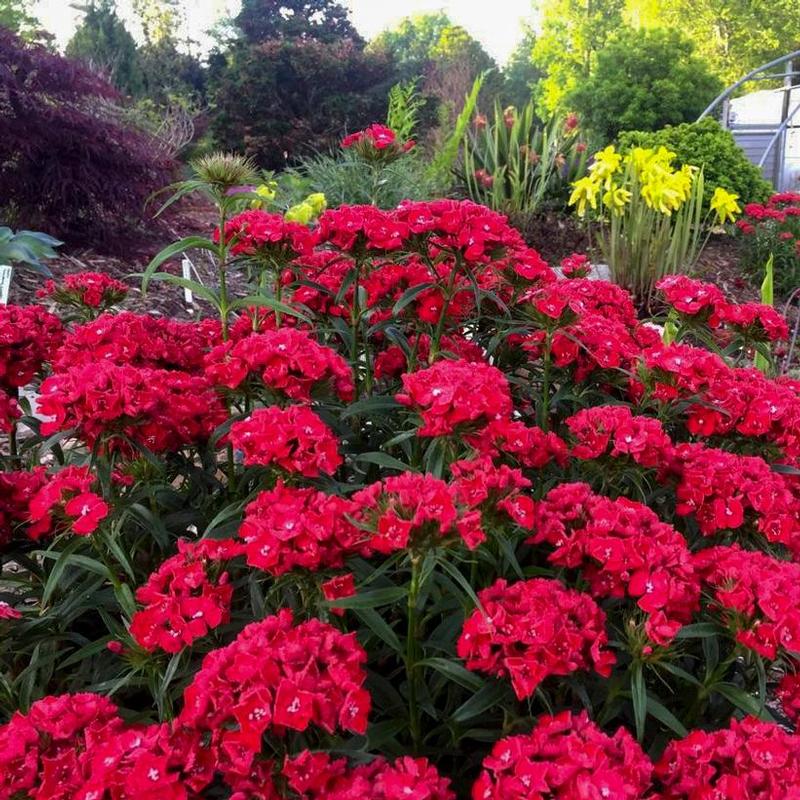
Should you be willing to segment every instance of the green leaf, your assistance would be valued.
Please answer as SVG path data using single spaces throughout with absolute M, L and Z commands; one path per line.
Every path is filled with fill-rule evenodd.
M 231 311 L 253 307 L 265 307 L 296 318 L 311 324 L 311 319 L 294 308 L 277 300 L 261 295 L 250 295 L 236 300 L 230 306 Z
M 647 695 L 647 713 L 669 728 L 675 734 L 680 737 L 686 736 L 688 732 L 684 725 L 660 702 L 651 695 Z
M 640 743 L 644 736 L 647 711 L 647 703 L 648 699 L 641 662 L 636 662 L 633 666 L 630 683 L 637 739 Z
M 402 406 L 392 397 L 386 396 L 379 396 L 377 397 L 368 397 L 355 402 L 349 406 L 341 413 L 340 418 L 343 420 L 351 417 L 369 413 L 375 411 L 385 411 L 398 409 Z
M 425 291 L 433 287 L 436 284 L 430 283 L 423 283 L 411 287 L 404 292 L 394 305 L 392 310 L 393 316 L 396 316 L 417 297 Z
M 484 686 L 485 681 L 477 675 L 459 664 L 446 658 L 433 657 L 417 662 L 417 667 L 429 667 L 435 670 L 454 682 L 471 691 L 477 692 Z
M 386 605 L 390 605 L 400 600 L 405 600 L 408 591 L 403 587 L 388 587 L 386 588 L 376 589 L 351 596 L 323 602 L 325 606 L 330 607 L 354 609 L 371 609 Z
M 355 456 L 354 460 L 357 462 L 364 462 L 374 464 L 385 468 L 403 471 L 414 471 L 410 466 L 399 460 L 385 453 L 377 451 L 373 451 Z
M 96 560 L 75 553 L 84 543 L 82 539 L 76 537 L 70 541 L 62 552 L 48 551 L 40 551 L 37 555 L 56 561 L 48 577 L 43 590 L 41 602 L 42 606 L 47 605 L 57 589 L 66 569 L 70 566 L 77 566 L 94 572 L 110 580 L 111 576 L 106 567 Z
M 400 641 L 396 634 L 378 613 L 374 609 L 366 608 L 361 609 L 354 609 L 353 612 L 368 629 L 391 648 L 396 654 L 402 654 L 403 649 Z
M 697 623 L 686 625 L 679 630 L 675 638 L 680 639 L 707 638 L 718 635 L 723 631 L 719 626 L 713 623 Z
M 452 716 L 453 721 L 460 723 L 473 718 L 483 713 L 489 709 L 497 705 L 506 695 L 508 691 L 506 684 L 499 682 L 496 682 L 487 684 L 464 703 L 455 710 Z
M 166 262 L 172 259 L 178 255 L 191 249 L 202 249 L 216 253 L 218 252 L 218 246 L 208 239 L 204 237 L 195 235 L 195 236 L 186 237 L 168 246 L 160 251 L 150 262 L 142 275 L 142 294 L 146 293 L 150 282 L 159 267 Z
M 738 708 L 745 712 L 745 713 L 766 721 L 774 721 L 774 718 L 766 708 L 762 706 L 758 699 L 732 683 L 720 682 L 711 686 L 710 690 L 722 695 Z

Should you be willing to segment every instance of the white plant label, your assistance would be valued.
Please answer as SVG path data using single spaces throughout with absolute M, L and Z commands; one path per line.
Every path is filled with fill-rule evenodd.
M 7 305 L 10 288 L 11 279 L 13 270 L 12 266 L 8 265 L 0 265 L 0 304 Z
M 182 258 L 182 275 L 185 280 L 190 280 L 191 276 L 192 264 L 191 260 L 187 258 Z M 187 305 L 193 305 L 193 293 L 191 289 L 185 286 L 184 291 L 184 300 Z

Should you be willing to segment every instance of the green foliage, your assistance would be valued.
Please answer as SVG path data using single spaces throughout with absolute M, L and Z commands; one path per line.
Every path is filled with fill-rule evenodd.
M 448 16 L 442 11 L 420 14 L 405 18 L 394 28 L 383 31 L 370 41 L 368 48 L 374 52 L 388 54 L 394 62 L 399 75 L 404 80 L 416 78 L 423 76 L 429 63 L 433 58 L 433 53 L 442 36 L 443 31 L 452 25 Z
M 658 0 L 660 24 L 679 28 L 694 41 L 698 55 L 725 84 L 730 84 L 751 70 L 779 56 L 800 48 L 800 11 L 797 0 Z
M 715 189 L 721 187 L 738 195 L 741 203 L 764 202 L 771 193 L 771 185 L 763 178 L 759 169 L 748 160 L 730 132 L 720 126 L 716 120 L 707 117 L 699 122 L 671 126 L 652 132 L 638 130 L 622 132 L 619 137 L 620 149 L 626 151 L 635 147 L 656 148 L 663 146 L 676 154 L 676 161 L 679 166 L 687 164 L 703 167 L 705 179 L 705 196 L 704 201 L 706 208 Z
M 347 9 L 336 0 L 242 0 L 241 9 L 235 19 L 235 23 L 249 43 L 257 43 L 274 39 L 313 39 L 324 42 L 333 43 L 343 38 L 347 38 L 360 41 L 360 37 L 349 19 Z
M 125 93 L 133 95 L 141 92 L 143 84 L 135 41 L 117 14 L 115 0 L 92 0 L 81 8 L 83 12 L 83 19 L 66 48 L 66 55 L 83 61 L 93 67 L 98 68 L 106 72 L 115 86 Z
M 503 70 L 504 85 L 502 91 L 502 104 L 507 105 L 513 105 L 517 107 L 522 107 L 530 101 L 543 77 L 543 72 L 534 64 L 533 55 L 537 37 L 532 29 L 526 28 L 524 36 L 513 52 Z
M 482 72 L 474 81 L 471 90 L 465 99 L 461 110 L 450 133 L 435 155 L 428 169 L 428 176 L 433 185 L 440 191 L 450 184 L 452 172 L 458 158 L 460 147 L 476 108 L 479 95 L 486 75 Z
M 469 197 L 496 210 L 511 214 L 530 214 L 545 206 L 565 208 L 571 182 L 585 175 L 587 158 L 586 146 L 572 122 L 567 125 L 563 119 L 554 117 L 547 125 L 536 125 L 533 100 L 529 100 L 518 113 L 512 109 L 503 110 L 496 102 L 493 117 L 480 126 L 471 126 L 464 137 L 463 180 Z
M 390 89 L 386 125 L 396 133 L 399 140 L 406 141 L 414 138 L 418 126 L 420 110 L 424 105 L 424 101 L 417 90 L 417 81 L 413 80 L 396 84 Z
M 380 56 L 366 53 L 357 41 L 349 39 L 328 43 L 311 39 L 281 39 L 252 45 L 242 41 L 232 48 L 213 75 L 211 92 L 214 111 L 211 130 L 218 146 L 224 149 L 243 152 L 254 157 L 263 168 L 280 169 L 313 151 L 326 151 L 348 131 L 357 130 L 384 116 L 386 96 L 392 81 L 390 65 Z
M 371 164 L 360 158 L 351 149 L 335 153 L 314 155 L 303 159 L 297 167 L 286 170 L 279 178 L 282 196 L 286 196 L 290 203 L 297 202 L 309 193 L 320 192 L 324 194 L 329 205 L 333 207 L 343 204 L 373 204 L 386 209 L 392 208 L 405 199 L 423 200 L 432 196 L 432 188 L 430 180 L 426 174 L 426 167 L 419 154 L 409 154 L 388 164 Z
M 699 57 L 695 55 L 692 43 L 678 32 L 659 29 L 644 31 L 625 29 L 598 54 L 596 67 L 591 77 L 570 94 L 571 104 L 581 115 L 588 127 L 605 140 L 614 139 L 621 130 L 632 129 L 655 130 L 668 124 L 678 124 L 694 120 L 723 87 Z
M 36 41 L 42 38 L 42 26 L 37 17 L 30 12 L 30 4 L 24 0 L 0 0 L 0 26 L 12 31 L 25 41 Z
M 622 23 L 623 0 L 544 0 L 542 7 L 542 29 L 533 49 L 533 62 L 547 75 L 538 87 L 537 96 L 540 111 L 548 116 L 557 110 L 568 110 L 567 96 L 590 76 L 594 68 L 598 51 L 602 49 Z
M 42 274 L 49 274 L 48 270 L 41 261 L 56 257 L 57 253 L 54 248 L 58 247 L 62 242 L 44 233 L 25 230 L 14 233 L 11 228 L 2 226 L 0 230 L 0 263 L 5 265 L 22 264 Z

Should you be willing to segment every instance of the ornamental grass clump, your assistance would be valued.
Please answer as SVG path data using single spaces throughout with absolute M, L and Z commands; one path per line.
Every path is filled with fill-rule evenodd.
M 389 211 L 366 205 L 329 208 L 307 225 L 262 207 L 266 193 L 228 193 L 217 188 L 219 228 L 159 254 L 143 279 L 152 286 L 176 277 L 157 268 L 193 246 L 215 257 L 219 283 L 196 288 L 211 316 L 183 323 L 125 311 L 120 286 L 80 273 L 39 297 L 62 316 L 40 305 L 0 310 L 0 800 L 698 800 L 711 797 L 793 800 L 800 774 L 800 382 L 775 377 L 775 348 L 789 336 L 786 323 L 770 305 L 732 303 L 719 288 L 677 274 L 655 284 L 671 324 L 668 338 L 639 318 L 631 293 L 614 283 L 585 279 L 587 258 L 573 253 L 559 276 L 500 214 L 469 201 L 405 202 Z

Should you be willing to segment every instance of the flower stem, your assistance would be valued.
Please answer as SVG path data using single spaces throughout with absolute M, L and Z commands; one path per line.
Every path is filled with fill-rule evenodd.
M 409 729 L 413 747 L 415 752 L 419 752 L 421 747 L 421 717 L 418 702 L 418 672 L 416 664 L 418 657 L 418 611 L 417 607 L 420 587 L 420 569 L 422 561 L 420 553 L 412 552 L 411 557 L 411 579 L 408 596 L 408 611 L 405 665 L 408 683 L 408 701 Z
M 545 431 L 549 430 L 550 403 L 551 363 L 551 333 L 547 330 L 545 338 L 543 353 L 542 395 L 542 401 L 540 411 L 540 427 Z

